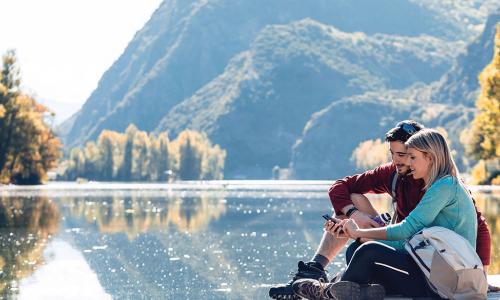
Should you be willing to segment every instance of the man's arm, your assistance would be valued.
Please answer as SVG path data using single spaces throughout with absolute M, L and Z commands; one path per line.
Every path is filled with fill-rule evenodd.
M 484 217 L 482 216 L 480 211 L 476 208 L 477 219 L 478 225 L 478 229 L 476 243 L 476 251 L 482 262 L 484 266 L 490 266 L 491 246 L 491 238 L 487 223 Z
M 384 193 L 388 192 L 390 188 L 389 185 L 391 175 L 395 172 L 395 167 L 391 164 L 385 164 L 374 169 L 363 173 L 350 176 L 344 178 L 336 181 L 329 189 L 329 197 L 337 215 L 344 215 L 355 220 L 360 227 L 365 228 L 379 227 L 380 225 L 371 219 L 367 213 L 353 209 L 354 205 L 351 198 L 351 194 L 380 193 Z
M 329 197 L 337 215 L 345 214 L 353 205 L 350 195 L 354 193 L 358 194 L 373 193 L 386 193 L 390 191 L 389 182 L 391 176 L 395 170 L 395 167 L 391 164 L 386 164 L 363 173 L 350 176 L 338 180 L 333 183 L 329 190 Z

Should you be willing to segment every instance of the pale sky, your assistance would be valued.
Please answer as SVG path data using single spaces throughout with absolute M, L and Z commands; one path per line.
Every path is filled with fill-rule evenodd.
M 58 116 L 57 121 L 60 122 L 79 109 L 97 86 L 98 81 L 102 75 L 122 53 L 137 31 L 141 29 L 161 2 L 161 0 L 0 0 L 1 15 L 0 20 L 0 52 L 2 56 L 9 49 L 16 49 L 19 62 L 21 67 L 23 87 L 32 94 L 41 102 L 49 106 Z

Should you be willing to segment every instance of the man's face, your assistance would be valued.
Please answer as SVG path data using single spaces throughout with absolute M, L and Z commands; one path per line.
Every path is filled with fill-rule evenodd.
M 403 142 L 397 141 L 393 141 L 391 142 L 390 143 L 390 151 L 392 160 L 396 167 L 399 174 L 406 174 L 409 170 L 409 165 L 407 151 L 406 147 Z

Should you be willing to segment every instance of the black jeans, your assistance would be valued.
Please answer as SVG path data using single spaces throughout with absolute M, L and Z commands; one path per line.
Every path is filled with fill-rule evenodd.
M 407 297 L 428 297 L 440 299 L 430 288 L 423 273 L 408 253 L 404 250 L 397 250 L 379 242 L 372 241 L 362 244 L 354 242 L 349 246 L 346 252 L 346 256 L 348 267 L 342 276 L 341 280 L 357 282 L 361 284 L 376 283 L 383 285 L 388 295 L 401 295 Z

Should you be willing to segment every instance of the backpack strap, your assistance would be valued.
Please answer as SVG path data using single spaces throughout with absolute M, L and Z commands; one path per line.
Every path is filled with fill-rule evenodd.
M 391 180 L 390 184 L 391 188 L 392 206 L 393 210 L 393 214 L 391 222 L 391 224 L 395 224 L 397 221 L 397 208 L 396 191 L 396 187 L 398 178 L 398 174 L 396 169 L 391 176 Z
M 391 176 L 392 180 L 391 181 L 391 190 L 392 194 L 391 194 L 393 203 L 394 202 L 396 202 L 396 187 L 398 176 L 397 170 L 396 172 L 395 170 Z

